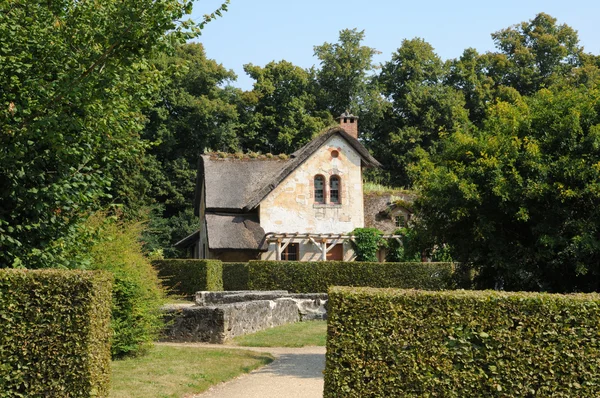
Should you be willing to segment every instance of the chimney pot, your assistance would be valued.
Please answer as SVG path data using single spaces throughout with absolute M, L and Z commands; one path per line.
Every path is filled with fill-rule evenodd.
M 340 115 L 337 119 L 339 120 L 340 126 L 343 129 L 350 135 L 356 139 L 358 139 L 358 117 L 353 115 L 346 111 Z

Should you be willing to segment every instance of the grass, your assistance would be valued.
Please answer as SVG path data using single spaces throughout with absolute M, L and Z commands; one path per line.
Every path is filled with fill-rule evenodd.
M 307 322 L 298 322 L 260 331 L 255 333 L 237 337 L 233 339 L 233 344 L 238 346 L 257 347 L 293 347 L 316 346 L 325 346 L 326 340 L 326 321 L 311 321 Z
M 226 349 L 210 349 L 194 347 L 179 347 L 163 345 L 156 345 L 146 356 L 121 360 L 113 361 L 110 398 L 140 398 L 144 397 L 179 398 L 187 394 L 199 393 L 205 391 L 211 386 L 255 369 L 272 361 L 272 357 L 268 354 L 240 350 Z
M 363 193 L 378 193 L 382 194 L 387 193 L 400 193 L 409 194 L 413 193 L 413 192 L 404 188 L 386 186 L 378 183 L 365 181 L 363 184 Z

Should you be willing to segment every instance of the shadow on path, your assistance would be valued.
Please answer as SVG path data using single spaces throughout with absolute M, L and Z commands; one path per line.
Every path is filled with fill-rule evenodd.
M 258 369 L 255 373 L 269 374 L 275 376 L 282 376 L 298 378 L 311 378 L 322 379 L 325 362 L 324 354 L 282 354 L 272 363 L 268 366 Z
M 272 363 L 266 366 L 228 382 L 215 386 L 206 392 L 194 397 L 203 398 L 322 398 L 324 385 L 323 372 L 325 365 L 325 347 L 308 347 L 299 349 L 273 348 L 260 348 L 259 352 L 271 352 L 276 358 Z M 253 350 L 249 347 L 236 347 L 239 348 Z

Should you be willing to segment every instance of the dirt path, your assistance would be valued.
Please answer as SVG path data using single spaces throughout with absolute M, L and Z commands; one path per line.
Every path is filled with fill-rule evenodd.
M 323 372 L 325 364 L 325 347 L 284 348 L 280 347 L 247 347 L 185 343 L 160 343 L 181 346 L 196 346 L 206 348 L 222 348 L 241 349 L 270 353 L 276 358 L 271 364 L 227 382 L 215 386 L 201 394 L 195 395 L 191 398 L 323 398 Z

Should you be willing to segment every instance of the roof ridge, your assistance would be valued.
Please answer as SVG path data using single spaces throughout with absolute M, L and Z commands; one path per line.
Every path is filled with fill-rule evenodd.
M 292 155 L 291 160 L 272 180 L 256 192 L 256 194 L 247 201 L 243 209 L 245 211 L 249 211 L 253 209 L 277 186 L 298 167 L 303 163 L 330 138 L 337 133 L 348 142 L 358 153 L 368 166 L 380 167 L 381 165 L 357 139 L 347 133 L 343 128 L 337 126 L 328 129 L 324 133 L 320 134 Z

